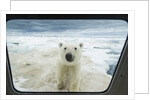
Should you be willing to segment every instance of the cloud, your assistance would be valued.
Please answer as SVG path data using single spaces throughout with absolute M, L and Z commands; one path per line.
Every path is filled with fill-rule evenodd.
M 59 35 L 63 36 L 64 35 L 68 35 L 72 34 L 76 36 L 93 35 L 123 35 L 127 34 L 128 30 L 128 25 L 125 21 L 121 20 L 11 20 L 7 22 L 7 34 L 9 35 L 13 34 L 13 35 L 17 34 L 24 35 L 42 34 L 43 35 L 55 35 L 59 36 Z

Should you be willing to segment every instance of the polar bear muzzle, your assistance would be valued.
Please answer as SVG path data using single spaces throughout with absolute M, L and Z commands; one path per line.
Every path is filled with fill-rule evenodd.
M 66 59 L 68 62 L 72 62 L 74 59 L 73 55 L 71 53 L 67 53 L 65 57 L 66 57 Z

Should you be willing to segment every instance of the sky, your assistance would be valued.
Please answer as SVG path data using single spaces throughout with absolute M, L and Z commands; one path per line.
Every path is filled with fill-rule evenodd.
M 124 37 L 127 35 L 128 31 L 128 25 L 126 21 L 122 20 L 55 20 L 42 20 L 26 19 L 22 20 L 16 19 L 18 20 L 9 20 L 6 25 L 7 36 L 16 35 L 31 36 L 29 35 L 35 36 L 33 35 L 46 36 L 67 36 L 84 37 L 92 37 L 109 36 Z

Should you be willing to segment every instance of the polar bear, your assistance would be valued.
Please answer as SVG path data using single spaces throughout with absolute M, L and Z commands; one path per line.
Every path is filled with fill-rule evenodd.
M 59 52 L 57 64 L 57 79 L 58 85 L 57 83 L 57 88 L 60 90 L 64 89 L 66 85 L 65 83 L 65 79 L 68 78 L 69 80 L 69 91 L 71 91 L 75 92 L 79 91 L 80 79 L 81 69 L 80 64 L 80 60 L 82 53 L 83 43 L 59 43 Z

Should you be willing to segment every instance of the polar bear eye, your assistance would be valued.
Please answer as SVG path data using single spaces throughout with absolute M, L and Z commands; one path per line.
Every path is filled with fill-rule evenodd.
M 64 50 L 68 49 L 66 48 L 65 46 Z
M 76 46 L 74 49 L 77 50 Z

